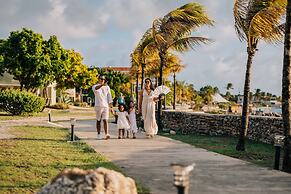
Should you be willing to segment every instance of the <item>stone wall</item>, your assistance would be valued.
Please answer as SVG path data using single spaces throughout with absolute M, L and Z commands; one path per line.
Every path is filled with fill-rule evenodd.
M 239 134 L 239 130 L 241 118 L 239 115 L 224 115 L 212 114 L 196 113 L 188 112 L 168 111 L 164 111 L 163 114 L 162 121 L 165 129 L 174 130 L 179 133 L 188 134 L 204 134 L 216 136 L 236 136 Z M 273 143 L 274 135 L 283 135 L 283 124 L 281 118 L 273 117 L 269 117 L 249 116 L 249 123 L 248 138 L 253 140 L 267 143 L 271 144 Z

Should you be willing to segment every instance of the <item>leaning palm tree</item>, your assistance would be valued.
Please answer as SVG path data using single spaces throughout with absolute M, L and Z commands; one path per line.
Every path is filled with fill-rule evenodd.
M 284 143 L 284 154 L 283 165 L 282 170 L 286 172 L 291 172 L 291 105 L 290 101 L 291 95 L 291 82 L 290 78 L 291 74 L 291 39 L 290 35 L 291 27 L 291 0 L 288 0 L 286 19 L 285 33 L 284 52 L 283 74 L 282 83 L 282 113 L 284 129 L 285 140 Z
M 153 21 L 152 30 L 152 35 L 154 39 L 154 43 L 156 48 L 157 48 L 160 59 L 160 68 L 159 85 L 162 85 L 163 77 L 163 70 L 167 63 L 167 52 L 170 50 L 174 50 L 180 52 L 184 52 L 194 48 L 194 46 L 209 43 L 209 39 L 202 37 L 192 37 L 191 35 L 192 31 L 201 27 L 205 25 L 213 26 L 213 21 L 209 18 L 204 9 L 203 6 L 197 3 L 188 3 L 181 7 L 174 10 L 170 12 L 162 18 L 156 19 Z M 159 129 L 161 129 L 161 103 L 159 100 L 158 109 L 158 121 Z
M 136 47 L 133 53 L 135 54 L 133 55 L 137 64 L 141 66 L 141 88 L 143 88 L 143 82 L 145 75 L 145 70 L 146 62 L 147 58 L 152 57 L 149 55 L 154 55 L 156 51 L 156 50 L 153 46 L 149 47 L 147 46 L 150 45 L 152 42 L 153 44 L 153 38 L 151 33 L 151 29 L 148 29 L 144 34 Z M 150 51 L 147 50 L 151 49 L 150 50 Z
M 236 149 L 240 151 L 245 151 L 245 138 L 247 134 L 248 124 L 249 105 L 250 89 L 250 76 L 252 61 L 255 54 L 256 53 L 259 40 L 263 40 L 267 42 L 277 43 L 281 41 L 283 33 L 284 28 L 281 22 L 281 17 L 285 14 L 286 0 L 235 0 L 233 11 L 234 11 L 235 27 L 237 33 L 240 40 L 247 42 L 247 50 L 248 56 L 246 68 L 244 90 L 244 94 L 242 115 L 240 132 L 239 136 L 239 140 L 237 144 Z

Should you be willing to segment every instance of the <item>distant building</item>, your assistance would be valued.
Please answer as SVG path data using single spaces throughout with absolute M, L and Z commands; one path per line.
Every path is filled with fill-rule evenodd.
M 105 70 L 110 70 L 115 71 L 126 74 L 129 74 L 131 70 L 131 68 L 129 67 L 104 67 L 106 68 L 101 68 Z

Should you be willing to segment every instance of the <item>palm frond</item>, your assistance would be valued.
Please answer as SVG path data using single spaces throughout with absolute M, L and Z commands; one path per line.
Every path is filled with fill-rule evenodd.
M 185 37 L 187 38 L 183 38 L 179 39 L 171 44 L 169 47 L 170 48 L 179 52 L 184 52 L 189 50 L 190 49 L 194 49 L 195 46 L 199 46 L 203 44 L 207 44 L 212 42 L 213 41 L 207 38 L 201 37 Z
M 241 41 L 246 40 L 247 40 L 247 35 L 246 20 L 247 15 L 248 11 L 249 0 L 235 0 L 233 11 L 235 22 L 235 29 L 237 33 L 239 38 Z
M 249 30 L 249 36 L 253 36 L 268 42 L 280 43 L 282 40 L 283 34 L 284 32 L 282 27 L 281 20 L 282 17 L 285 13 L 286 6 L 281 7 L 276 4 L 272 4 L 272 6 L 267 7 L 257 12 L 255 16 L 253 18 L 250 25 Z

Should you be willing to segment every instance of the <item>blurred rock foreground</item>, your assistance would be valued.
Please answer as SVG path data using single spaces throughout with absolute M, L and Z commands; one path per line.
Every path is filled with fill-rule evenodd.
M 120 173 L 115 171 L 100 167 L 95 170 L 84 170 L 76 168 L 72 169 L 65 169 L 58 175 L 49 183 L 42 188 L 37 194 L 50 194 L 52 193 L 57 194 L 62 194 L 66 193 L 67 194 L 137 194 L 136 184 L 134 180 L 128 177 L 126 177 Z

